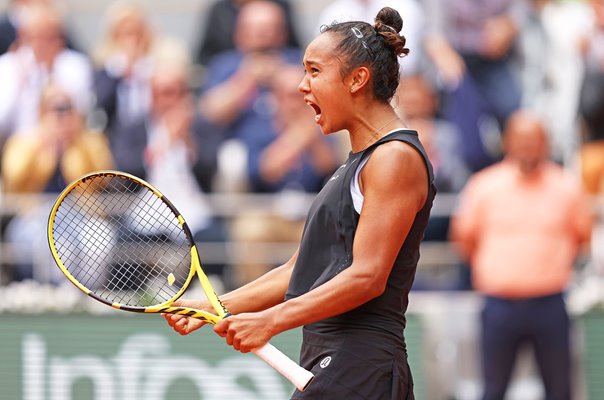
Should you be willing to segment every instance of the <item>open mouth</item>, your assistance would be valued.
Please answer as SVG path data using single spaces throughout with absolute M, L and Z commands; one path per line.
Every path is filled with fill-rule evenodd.
M 315 122 L 318 122 L 321 117 L 321 108 L 310 100 L 306 100 L 306 104 L 311 108 L 312 108 L 315 113 Z
M 317 122 L 320 120 L 321 114 L 321 110 L 319 106 L 314 103 L 313 103 L 310 101 L 306 101 L 306 104 L 311 107 L 314 111 L 316 115 L 315 116 L 315 122 Z

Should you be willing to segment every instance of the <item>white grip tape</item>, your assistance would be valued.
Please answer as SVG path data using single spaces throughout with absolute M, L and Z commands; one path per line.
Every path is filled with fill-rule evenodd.
M 309 371 L 300 366 L 279 350 L 269 343 L 268 343 L 260 348 L 253 350 L 255 354 L 276 370 L 293 383 L 299 391 L 304 391 L 305 389 L 315 376 Z

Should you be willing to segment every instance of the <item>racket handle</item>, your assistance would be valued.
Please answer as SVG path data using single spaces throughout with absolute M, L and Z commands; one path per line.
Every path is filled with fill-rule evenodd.
M 314 375 L 309 371 L 300 366 L 286 355 L 269 343 L 257 349 L 253 350 L 255 354 L 293 383 L 299 391 L 303 391 L 313 379 Z

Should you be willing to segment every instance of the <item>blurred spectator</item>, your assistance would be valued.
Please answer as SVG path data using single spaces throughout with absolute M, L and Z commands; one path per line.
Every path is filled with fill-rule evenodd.
M 592 271 L 601 276 L 604 272 L 604 203 L 602 199 L 604 195 L 604 0 L 590 0 L 588 4 L 592 13 L 592 23 L 581 44 L 585 66 L 585 74 L 580 94 L 579 113 L 585 128 L 584 140 L 579 150 L 579 161 L 581 174 L 585 188 L 591 195 L 600 197 L 597 202 L 598 218 L 593 230 L 591 251 L 591 264 L 595 267 Z
M 499 132 L 505 120 L 520 104 L 520 87 L 512 68 L 513 52 L 519 30 L 527 14 L 524 1 L 504 0 L 461 0 L 457 1 L 425 0 L 427 27 L 424 44 L 427 55 L 436 67 L 437 77 L 444 91 L 443 116 L 457 125 L 464 138 L 463 156 L 472 171 L 476 171 L 490 164 L 499 158 Z
M 148 16 L 140 4 L 126 0 L 112 3 L 105 14 L 105 28 L 103 36 L 99 44 L 94 51 L 94 58 L 96 66 L 94 81 L 97 107 L 103 111 L 106 119 L 105 123 L 109 136 L 114 131 L 113 126 L 117 124 L 124 125 L 138 120 L 148 113 L 150 105 L 150 77 L 154 61 L 154 54 L 164 48 L 172 46 L 180 46 L 180 42 L 154 32 Z
M 594 198 L 594 207 L 596 210 L 596 217 L 593 229 L 591 246 L 590 265 L 595 267 L 590 269 L 586 268 L 586 274 L 590 274 L 601 277 L 604 273 L 604 139 L 601 135 L 599 139 L 591 139 L 581 145 L 578 155 L 579 170 L 585 190 Z M 603 104 L 600 113 L 604 113 L 604 106 Z M 599 135 L 603 134 L 601 129 Z
M 588 193 L 595 195 L 604 194 L 604 139 L 589 141 L 581 146 L 579 153 L 579 159 L 580 171 L 584 186 Z
M 593 13 L 593 23 L 590 30 L 586 34 L 581 43 L 581 47 L 583 55 L 585 73 L 580 95 L 579 112 L 585 124 L 586 130 L 587 141 L 600 140 L 604 139 L 604 22 L 604 0 L 591 0 L 590 2 Z
M 584 185 L 588 192 L 594 195 L 604 193 L 604 2 L 602 2 L 600 13 L 599 31 L 595 32 L 590 41 L 585 44 L 585 74 L 581 92 L 579 107 L 579 114 L 584 126 L 584 137 L 578 152 L 580 169 Z
M 547 135 L 541 121 L 527 111 L 518 111 L 511 116 L 507 124 L 504 139 L 505 160 L 473 175 L 461 195 L 459 207 L 452 221 L 452 238 L 472 268 L 474 288 L 486 297 L 481 319 L 481 343 L 484 389 L 483 399 L 503 399 L 510 380 L 518 351 L 521 345 L 528 343 L 534 348 L 537 363 L 545 388 L 545 399 L 570 399 L 572 362 L 569 336 L 570 324 L 563 296 L 573 272 L 573 267 L 581 245 L 589 240 L 591 220 L 590 206 L 579 182 L 557 165 L 548 160 Z
M 37 126 L 24 134 L 13 135 L 7 140 L 2 159 L 2 178 L 5 193 L 29 193 L 34 194 L 57 193 L 63 190 L 67 184 L 84 174 L 95 170 L 112 168 L 113 164 L 109 146 L 103 133 L 88 131 L 83 114 L 79 112 L 67 91 L 57 84 L 49 83 L 43 90 L 39 107 L 40 112 Z M 41 266 L 51 269 L 52 260 L 47 252 L 39 250 L 47 247 L 46 224 L 51 205 L 42 203 L 13 218 L 6 229 L 6 241 L 23 249 L 14 253 L 20 258 L 15 272 L 15 279 L 31 278 L 35 276 L 32 266 L 32 257 L 36 258 L 43 254 L 42 260 L 50 262 Z M 37 272 L 51 273 L 43 268 Z M 60 273 L 57 268 L 52 267 L 52 271 Z
M 278 71 L 288 64 L 301 65 L 301 53 L 299 49 L 286 47 L 286 22 L 282 9 L 271 1 L 253 1 L 241 7 L 235 28 L 235 39 L 236 49 L 217 54 L 208 65 L 207 77 L 200 99 L 200 112 L 211 122 L 225 129 L 225 139 L 233 139 L 242 146 L 247 160 L 243 172 L 249 188 L 252 192 L 271 192 L 283 187 L 285 182 L 270 182 L 263 179 L 259 173 L 260 152 L 277 137 L 273 124 L 274 108 L 275 104 L 271 95 L 273 79 Z M 308 182 L 309 190 L 315 190 L 321 185 L 317 176 L 310 173 L 303 176 Z
M 5 12 L 0 17 L 0 55 L 6 53 L 13 47 L 17 37 L 17 27 L 19 26 L 24 10 L 32 0 L 11 0 Z
M 322 25 L 329 25 L 335 21 L 340 22 L 358 20 L 373 23 L 373 19 L 380 9 L 386 6 L 394 8 L 399 12 L 403 20 L 403 27 L 401 33 L 407 40 L 407 46 L 411 52 L 405 57 L 404 68 L 401 68 L 401 72 L 405 75 L 418 73 L 421 68 L 421 64 L 423 60 L 423 53 L 422 44 L 425 19 L 423 8 L 418 0 L 398 0 L 394 2 L 386 0 L 336 0 L 331 2 L 323 9 L 318 17 L 318 26 L 315 31 L 318 33 Z
M 81 113 L 86 114 L 91 107 L 92 72 L 90 63 L 85 55 L 66 48 L 63 36 L 63 24 L 60 16 L 56 9 L 42 3 L 29 6 L 24 10 L 18 30 L 15 50 L 0 56 L 0 117 L 0 137 L 5 137 L 15 132 L 27 132 L 36 125 L 38 118 L 38 106 L 40 102 L 40 93 L 47 83 L 51 80 L 61 85 L 69 95 L 73 104 Z
M 583 63 L 580 51 L 580 38 L 589 31 L 591 16 L 586 2 L 565 2 L 549 0 L 529 0 L 530 11 L 520 32 L 518 46 L 520 74 L 522 82 L 522 106 L 540 115 L 545 123 L 550 139 L 550 155 L 556 162 L 569 166 L 575 156 L 580 142 L 579 126 L 577 112 L 581 82 L 583 74 Z
M 12 49 L 16 46 L 17 32 L 18 27 L 21 23 L 21 19 L 27 6 L 38 3 L 49 3 L 51 0 L 11 0 L 5 12 L 0 17 L 0 55 L 5 53 Z M 67 32 L 63 32 L 66 43 L 68 48 L 74 49 L 73 40 L 68 34 Z
M 221 137 L 220 132 L 205 121 L 196 113 L 194 100 L 189 86 L 190 70 L 190 62 L 184 48 L 170 47 L 157 54 L 150 75 L 151 104 L 149 111 L 137 119 L 130 121 L 119 121 L 113 128 L 113 151 L 117 168 L 145 179 L 164 193 L 184 216 L 197 242 L 204 242 L 199 245 L 202 256 L 210 251 L 205 249 L 205 242 L 219 242 L 223 244 L 227 239 L 227 231 L 224 223 L 221 219 L 215 218 L 204 194 L 212 190 L 212 183 L 216 169 L 216 154 Z M 204 269 L 207 274 L 219 275 L 223 274 L 224 264 L 204 262 Z
M 520 72 L 522 95 L 522 106 L 525 108 L 535 108 L 543 101 L 542 97 L 550 90 L 549 62 L 553 45 L 546 28 L 544 20 L 545 9 L 551 0 L 527 0 L 529 5 L 526 19 L 523 25 L 520 29 L 518 41 L 518 46 L 520 54 Z
M 416 75 L 403 77 L 400 82 L 395 99 L 398 98 L 397 110 L 410 128 L 416 130 L 432 163 L 435 176 L 435 183 L 440 193 L 458 193 L 464 186 L 469 176 L 469 170 L 461 156 L 461 136 L 455 125 L 438 117 L 438 96 L 430 81 L 424 75 L 418 74 Z M 449 217 L 441 215 L 431 215 L 425 234 L 424 240 L 447 241 Z
M 235 48 L 234 39 L 234 29 L 240 8 L 247 3 L 254 0 L 214 0 L 208 11 L 204 11 L 203 18 L 205 22 L 203 36 L 196 54 L 196 62 L 205 65 L 217 54 Z M 298 36 L 295 30 L 293 10 L 288 0 L 271 0 L 283 8 L 286 20 L 287 38 L 287 45 L 290 47 L 300 47 Z

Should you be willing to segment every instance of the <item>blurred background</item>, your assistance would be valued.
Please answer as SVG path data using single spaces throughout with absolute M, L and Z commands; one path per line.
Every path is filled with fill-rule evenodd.
M 574 211 L 592 216 L 591 237 L 578 243 L 563 296 L 571 319 L 571 367 L 574 397 L 578 399 L 604 399 L 604 283 L 604 0 L 389 0 L 202 0 L 142 1 L 0 0 L 0 386 L 2 399 L 238 399 L 288 399 L 293 389 L 281 376 L 253 356 L 237 354 L 206 329 L 184 338 L 172 333 L 160 317 L 132 315 L 100 306 L 66 282 L 50 256 L 46 236 L 47 215 L 59 191 L 79 176 L 97 169 L 117 169 L 135 174 L 159 188 L 185 216 L 199 246 L 203 265 L 219 293 L 238 287 L 289 258 L 296 248 L 309 202 L 350 151 L 346 132 L 323 136 L 296 88 L 304 73 L 301 63 L 304 48 L 326 23 L 348 19 L 371 21 L 381 7 L 388 4 L 402 14 L 410 56 L 401 59 L 401 83 L 392 104 L 412 129 L 417 129 L 434 165 L 438 193 L 424 241 L 409 309 L 406 336 L 417 399 L 479 399 L 482 390 L 479 333 L 483 296 L 473 285 L 471 268 L 451 239 L 450 225 L 468 181 L 479 172 L 500 162 L 506 153 L 501 140 L 508 117 L 521 108 L 538 117 L 547 136 L 549 161 L 564 170 L 588 200 Z M 544 391 L 530 347 L 520 351 L 506 399 L 544 399 Z M 297 330 L 277 336 L 272 343 L 297 360 L 301 333 Z M 561 199 L 549 196 L 553 211 Z

